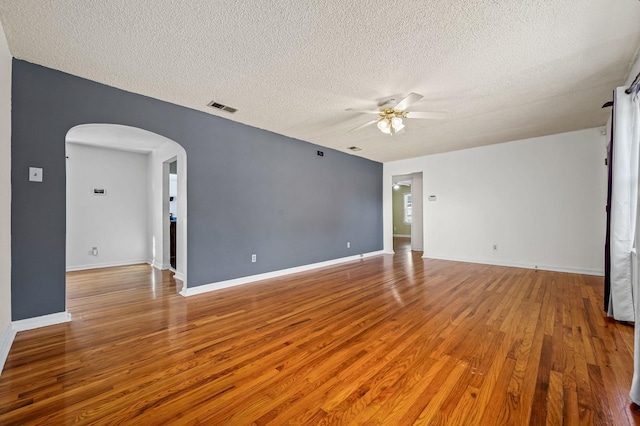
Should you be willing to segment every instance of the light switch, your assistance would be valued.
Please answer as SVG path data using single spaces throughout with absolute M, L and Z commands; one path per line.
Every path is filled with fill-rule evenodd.
M 43 180 L 43 168 L 31 167 L 29 169 L 29 181 L 36 182 L 42 182 Z

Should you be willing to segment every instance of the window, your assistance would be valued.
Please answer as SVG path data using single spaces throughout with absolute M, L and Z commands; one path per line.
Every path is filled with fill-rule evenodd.
M 412 220 L 412 195 L 411 193 L 408 193 L 404 194 L 404 223 L 407 224 L 411 224 Z

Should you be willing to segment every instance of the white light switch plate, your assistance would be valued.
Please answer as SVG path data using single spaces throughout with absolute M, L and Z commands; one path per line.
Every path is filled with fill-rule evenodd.
M 43 170 L 42 168 L 30 167 L 29 170 L 29 181 L 36 182 L 42 182 L 43 180 Z

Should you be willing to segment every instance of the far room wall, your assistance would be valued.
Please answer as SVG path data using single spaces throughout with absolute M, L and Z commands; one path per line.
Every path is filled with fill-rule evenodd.
M 77 144 L 67 142 L 67 180 L 67 224 L 66 257 L 67 270 L 75 270 L 109 266 L 142 263 L 148 261 L 147 241 L 148 221 L 147 200 L 148 186 L 147 159 L 148 155 L 144 154 Z M 96 195 L 93 189 L 104 189 L 105 195 Z M 91 251 L 93 247 L 97 248 L 96 252 Z
M 585 130 L 499 144 L 393 162 L 384 164 L 384 192 L 385 250 L 392 248 L 392 176 L 417 171 L 423 171 L 424 197 L 424 257 L 602 274 L 604 269 L 604 246 L 607 169 L 605 165 L 605 139 L 599 127 Z M 430 195 L 436 195 L 436 201 L 427 201 Z

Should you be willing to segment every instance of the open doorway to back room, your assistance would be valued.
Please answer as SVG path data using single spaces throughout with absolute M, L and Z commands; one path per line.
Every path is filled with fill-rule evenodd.
M 399 180 L 394 182 L 393 187 L 393 248 L 395 253 L 410 251 L 411 247 L 412 208 L 412 199 L 411 186 L 412 182 L 410 178 L 406 180 Z
M 66 269 L 69 273 L 91 269 L 135 266 L 146 267 L 151 274 L 161 276 L 160 270 L 170 269 L 175 280 L 175 291 L 181 291 L 186 284 L 186 154 L 180 145 L 170 139 L 142 129 L 114 124 L 85 124 L 71 128 L 66 137 L 66 183 L 67 218 L 66 230 Z M 169 254 L 169 243 L 164 244 L 165 236 L 169 241 L 169 223 L 174 217 L 171 260 Z M 125 273 L 130 269 L 123 269 L 120 273 Z M 179 227 L 175 221 L 181 219 Z M 110 290 L 94 289 L 98 292 Z M 170 190 L 173 198 L 170 203 Z
M 395 253 L 402 252 L 419 251 L 423 251 L 423 205 L 422 172 L 404 175 L 392 176 L 392 202 L 393 216 L 392 220 L 393 232 L 393 249 Z

